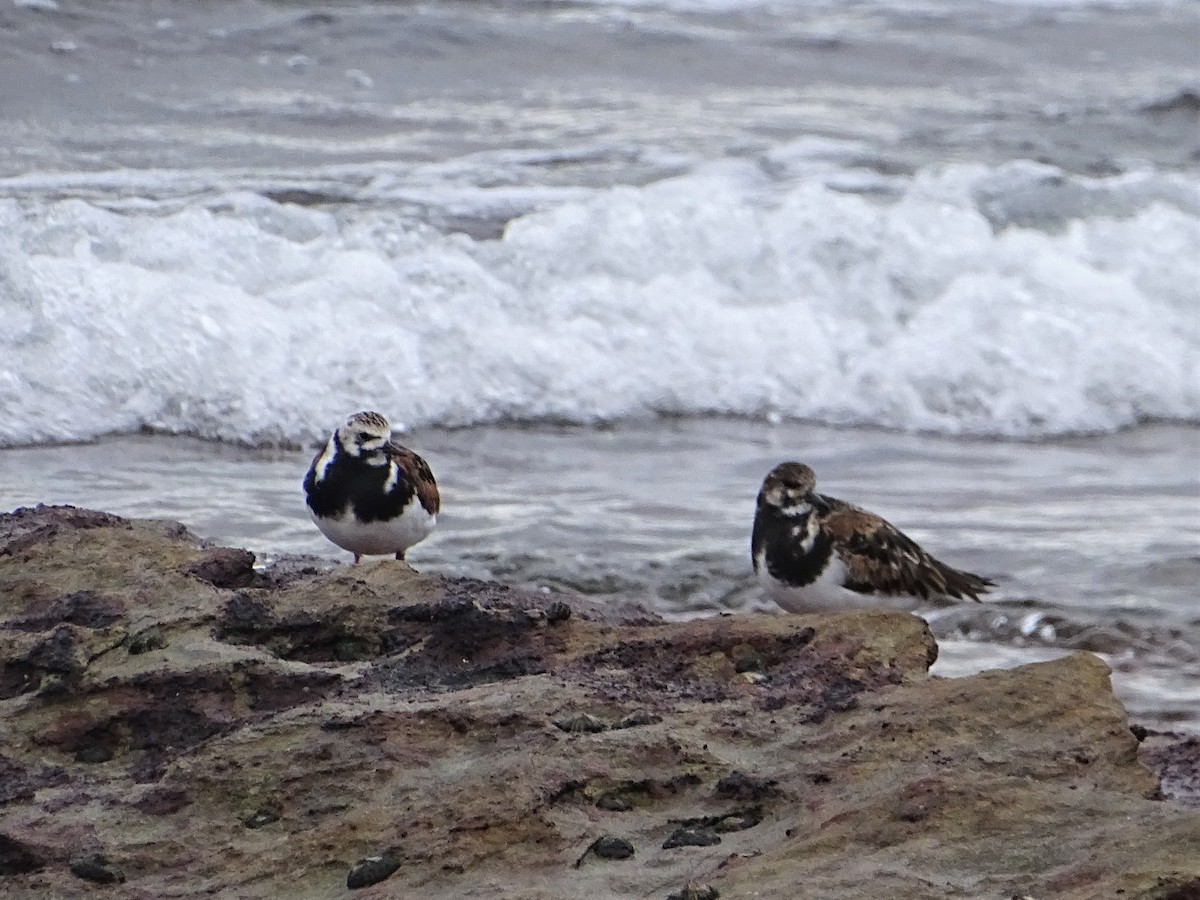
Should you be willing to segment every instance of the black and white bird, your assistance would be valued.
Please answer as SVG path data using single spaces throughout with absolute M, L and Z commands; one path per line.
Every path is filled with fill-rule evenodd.
M 408 549 L 432 533 L 440 507 L 438 487 L 429 466 L 419 455 L 392 440 L 390 422 L 378 412 L 366 411 L 351 415 L 333 431 L 321 452 L 315 457 L 303 483 L 309 513 L 322 533 L 334 544 L 352 553 L 356 564 L 363 555 L 393 555 L 402 561 Z
M 760 585 L 777 604 L 791 612 L 850 609 L 882 605 L 912 609 L 923 601 L 944 598 L 976 600 L 994 584 L 990 580 L 943 564 L 882 517 L 843 501 L 817 493 L 814 470 L 802 463 L 786 462 L 775 467 L 766 477 L 759 493 L 751 541 L 752 562 Z

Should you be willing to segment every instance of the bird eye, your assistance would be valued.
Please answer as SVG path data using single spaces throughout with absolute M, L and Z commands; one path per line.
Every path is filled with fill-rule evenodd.
M 359 443 L 365 443 L 371 439 L 371 435 L 366 432 L 359 432 L 357 435 L 357 439 Z

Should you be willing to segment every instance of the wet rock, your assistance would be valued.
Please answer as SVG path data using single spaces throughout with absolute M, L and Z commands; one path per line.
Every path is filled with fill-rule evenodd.
M 175 542 L 188 543 L 198 548 L 203 548 L 209 546 L 190 532 L 188 528 L 179 522 L 165 519 L 141 519 L 131 524 L 138 528 L 155 533 Z
M 160 628 L 150 627 L 130 637 L 127 647 L 128 651 L 132 656 L 163 649 L 167 646 L 166 636 Z
M 340 638 L 333 642 L 332 658 L 340 662 L 349 662 L 360 661 L 374 658 L 379 655 L 381 644 L 377 636 L 369 636 L 354 635 Z
M 756 801 L 776 793 L 777 781 L 770 779 L 748 775 L 740 771 L 734 770 L 719 780 L 715 787 L 715 792 L 718 796 L 745 801 Z
M 753 806 L 716 815 L 690 818 L 675 823 L 678 827 L 664 845 L 664 849 L 681 846 L 706 846 L 720 842 L 719 835 L 747 830 L 760 824 L 763 819 L 763 807 Z
M 557 601 L 544 608 L 536 607 L 524 607 L 516 609 L 517 615 L 522 615 L 532 624 L 554 626 L 567 621 L 572 616 L 572 609 L 567 603 Z
M 334 732 L 345 731 L 361 727 L 365 724 L 361 718 L 348 718 L 336 717 L 323 722 L 320 727 L 324 731 Z
M 901 821 L 915 823 L 923 820 L 941 810 L 946 801 L 945 793 L 947 785 L 939 778 L 928 778 L 905 786 L 897 799 L 895 814 Z
M 598 858 L 610 860 L 624 860 L 634 856 L 635 850 L 633 844 L 627 839 L 610 835 L 606 835 L 597 839 L 589 848 Z
M 546 618 L 545 612 L 539 608 L 529 608 L 517 611 L 517 615 L 522 616 L 530 623 L 534 625 L 545 624 Z
M 1155 732 L 1148 732 L 1140 742 L 1139 757 L 1158 776 L 1161 795 L 1165 798 L 1190 808 L 1200 808 L 1200 738 L 1193 735 Z
M 133 804 L 136 809 L 149 816 L 156 817 L 174 814 L 187 807 L 192 801 L 190 794 L 184 789 L 176 787 L 157 787 L 150 790 Z
M 419 684 L 454 689 L 545 672 L 546 656 L 559 646 L 561 629 L 543 629 L 540 615 L 530 618 L 529 611 L 537 608 L 535 596 L 492 585 L 473 599 L 468 594 L 477 583 L 468 579 L 442 579 L 442 595 L 434 601 L 402 605 L 389 610 L 389 650 L 400 651 L 413 646 L 419 651 L 396 663 L 384 663 L 376 670 L 376 678 L 390 689 L 404 689 Z
M 561 717 L 554 720 L 555 726 L 561 730 L 570 733 L 598 733 L 608 730 L 609 725 L 599 718 L 589 713 L 580 713 Z
M 98 528 L 131 528 L 127 521 L 111 514 L 68 506 L 50 506 L 39 504 L 35 507 L 23 507 L 0 516 L 0 556 L 16 556 L 39 544 L 46 543 L 63 533 L 75 530 Z
M 46 866 L 46 858 L 42 850 L 30 844 L 0 832 L 0 876 L 13 876 L 40 871 Z
M 122 620 L 126 610 L 121 602 L 91 590 L 81 590 L 56 598 L 38 609 L 36 614 L 14 620 L 11 626 L 23 631 L 45 631 L 64 623 L 91 629 L 105 628 Z
M 68 676 L 77 676 L 88 666 L 88 656 L 86 643 L 73 626 L 59 625 L 48 636 L 36 644 L 26 658 L 28 663 L 45 674 Z
M 0 670 L 0 700 L 5 700 L 35 691 L 40 687 L 43 675 L 39 670 L 25 659 L 7 659 Z
M 254 642 L 267 631 L 275 626 L 275 619 L 271 605 L 264 595 L 256 593 L 238 592 L 229 599 L 223 608 L 218 622 L 217 637 L 222 640 L 237 642 Z
M 689 885 L 677 892 L 668 895 L 667 900 L 719 900 L 720 896 L 720 892 L 714 887 L 707 884 L 696 884 Z
M 663 849 L 673 849 L 681 847 L 702 847 L 715 845 L 721 842 L 720 836 L 716 834 L 712 828 L 704 827 L 681 827 L 672 833 L 662 845 Z
M 118 868 L 102 853 L 93 853 L 71 861 L 69 869 L 71 873 L 79 878 L 99 884 L 108 884 L 123 883 L 127 880 L 123 872 Z
M 401 859 L 391 851 L 365 858 L 356 863 L 350 870 L 347 876 L 346 884 L 349 889 L 356 889 L 370 886 L 386 879 L 399 869 L 401 865 Z
M 762 654 L 751 645 L 741 644 L 734 647 L 731 653 L 735 671 L 739 673 L 765 673 L 767 664 Z
M 592 800 L 597 807 L 608 811 L 623 812 L 631 810 L 636 806 L 651 806 L 658 802 L 681 796 L 701 783 L 699 777 L 691 773 L 677 773 L 658 778 L 625 779 L 616 781 L 605 779 L 576 785 L 586 797 Z
M 572 616 L 572 610 L 569 605 L 561 601 L 557 601 L 549 605 L 545 610 L 546 619 L 549 624 L 554 625 L 567 621 Z
M 700 777 L 692 773 L 678 773 L 667 778 L 662 782 L 662 786 L 666 793 L 673 795 L 702 784 Z
M 90 744 L 77 749 L 74 756 L 76 762 L 87 764 L 99 764 L 111 761 L 114 757 L 116 752 L 114 747 L 97 744 Z
M 277 609 L 261 590 L 235 593 L 223 609 L 216 631 L 217 638 L 227 642 L 263 645 L 278 657 L 309 662 L 330 661 L 351 662 L 375 658 L 383 651 L 382 611 L 365 611 L 347 603 L 315 609 Z
M 255 811 L 249 815 L 242 819 L 242 824 L 249 829 L 257 829 L 276 822 L 280 820 L 280 811 L 274 808 L 263 808 Z
M 825 687 L 822 693 L 821 702 L 824 708 L 833 712 L 845 712 L 855 708 L 858 702 L 857 696 L 862 690 L 861 686 L 850 680 L 841 680 Z
M 229 548 L 215 548 L 185 570 L 187 575 L 219 588 L 231 589 L 250 586 L 255 580 L 254 564 L 255 560 L 254 554 L 248 551 Z
M 649 712 L 645 710 L 638 710 L 619 719 L 616 723 L 612 725 L 612 729 L 622 729 L 638 727 L 654 724 L 662 721 L 662 717 Z
M 718 819 L 712 826 L 712 830 L 718 834 L 735 832 L 753 828 L 761 822 L 763 817 L 761 808 L 754 808 L 730 813 Z
M 1200 878 L 1195 878 L 1173 874 L 1157 876 L 1152 900 L 1200 900 Z
M 0 807 L 11 803 L 32 800 L 38 791 L 50 787 L 56 787 L 70 780 L 63 767 L 34 763 L 22 763 L 0 755 Z
M 604 793 L 598 797 L 595 803 L 596 807 L 603 810 L 617 812 L 623 812 L 631 810 L 633 807 L 632 803 L 623 795 L 615 793 Z
M 256 586 L 266 589 L 279 589 L 297 581 L 328 574 L 339 568 L 338 564 L 327 559 L 311 555 L 287 554 L 273 561 L 257 573 Z

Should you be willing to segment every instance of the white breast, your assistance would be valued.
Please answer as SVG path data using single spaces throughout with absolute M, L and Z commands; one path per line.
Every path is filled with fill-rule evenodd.
M 767 569 L 764 550 L 759 552 L 756 562 L 757 578 L 766 595 L 789 613 L 850 611 L 860 609 L 886 607 L 910 610 L 919 604 L 915 598 L 905 595 L 865 594 L 849 590 L 843 586 L 846 572 L 844 565 L 836 553 L 832 554 L 828 564 L 816 580 L 807 585 L 797 587 L 783 583 L 770 574 Z
M 359 555 L 390 555 L 403 552 L 429 535 L 436 525 L 436 515 L 429 514 L 415 498 L 401 515 L 391 520 L 366 522 L 359 521 L 349 509 L 339 518 L 319 517 L 309 509 L 310 515 L 323 534 L 333 543 L 346 550 Z

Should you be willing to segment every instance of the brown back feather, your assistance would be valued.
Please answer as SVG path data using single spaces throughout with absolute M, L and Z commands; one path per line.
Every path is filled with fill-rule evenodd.
M 425 460 L 415 452 L 392 441 L 387 446 L 388 455 L 399 467 L 404 478 L 412 484 L 423 508 L 431 514 L 437 514 L 440 509 L 440 496 L 434 475 Z
M 982 577 L 947 566 L 928 554 L 914 541 L 880 516 L 835 498 L 822 497 L 828 509 L 818 514 L 821 525 L 834 537 L 834 546 L 847 571 L 845 588 L 862 593 L 907 594 L 925 599 L 940 596 L 978 600 L 978 594 L 985 593 L 993 583 Z

